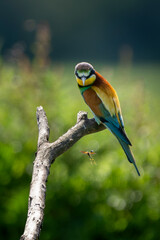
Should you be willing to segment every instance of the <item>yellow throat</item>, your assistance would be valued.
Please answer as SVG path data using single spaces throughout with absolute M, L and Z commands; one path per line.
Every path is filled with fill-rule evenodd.
M 85 82 L 83 82 L 80 78 L 76 77 L 77 81 L 77 83 L 81 86 L 87 86 L 93 84 L 93 83 L 96 79 L 96 75 L 94 74 L 90 76 L 90 77 L 85 80 Z

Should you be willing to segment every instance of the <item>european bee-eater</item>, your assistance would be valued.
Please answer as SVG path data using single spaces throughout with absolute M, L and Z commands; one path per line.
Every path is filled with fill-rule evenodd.
M 116 92 L 109 82 L 104 78 L 95 70 L 91 64 L 83 62 L 76 65 L 75 70 L 75 74 L 79 89 L 81 93 L 84 100 L 91 110 L 97 123 L 101 125 L 101 123 L 115 135 L 122 147 L 130 163 L 134 165 L 139 176 L 140 174 L 135 162 L 134 156 L 130 149 L 131 144 L 132 145 L 127 136 L 124 129 L 124 124 L 121 111 L 119 100 Z

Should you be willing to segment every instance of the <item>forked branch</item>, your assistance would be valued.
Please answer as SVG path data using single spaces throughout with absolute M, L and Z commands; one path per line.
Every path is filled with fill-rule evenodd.
M 100 131 L 104 129 L 105 127 L 96 123 L 94 119 L 87 119 L 87 113 L 82 111 L 78 113 L 77 118 L 77 123 L 71 128 L 63 135 L 59 139 L 52 143 L 49 143 L 49 127 L 47 118 L 45 112 L 41 106 L 37 108 L 37 122 L 39 131 L 37 149 L 36 157 L 34 163 L 33 168 L 32 179 L 31 183 L 28 204 L 28 211 L 27 218 L 23 235 L 21 236 L 20 240 L 35 240 L 39 239 L 41 229 L 44 215 L 45 202 L 46 190 L 46 184 L 49 174 L 51 165 L 58 156 L 62 154 L 75 144 L 79 139 L 86 135 Z

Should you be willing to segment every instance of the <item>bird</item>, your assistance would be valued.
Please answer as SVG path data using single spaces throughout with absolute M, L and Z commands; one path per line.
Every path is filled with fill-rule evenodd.
M 111 85 L 101 74 L 96 71 L 90 63 L 84 62 L 79 62 L 75 67 L 75 74 L 76 80 L 82 96 L 85 102 L 89 107 L 94 116 L 95 120 L 98 124 L 102 124 L 116 137 L 124 151 L 129 162 L 133 164 L 138 174 L 140 177 L 140 173 L 137 167 L 134 156 L 130 148 L 132 145 L 125 131 L 124 127 L 124 123 L 123 119 L 119 100 L 117 94 L 115 90 Z

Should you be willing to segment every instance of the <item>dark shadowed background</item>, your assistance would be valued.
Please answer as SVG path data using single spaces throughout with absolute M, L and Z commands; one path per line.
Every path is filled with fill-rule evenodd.
M 120 57 L 120 52 L 127 47 L 133 52 L 134 61 L 160 61 L 160 33 L 159 29 L 160 23 L 160 2 L 156 0 L 151 1 L 147 0 L 136 0 L 132 1 L 122 0 L 120 1 L 116 0 L 112 1 L 100 0 L 77 1 L 73 0 L 50 0 L 42 1 L 44 0 L 34 1 L 8 0 L 0 2 L 0 35 L 1 51 L 4 56 L 8 53 L 8 49 L 12 48 L 15 43 L 20 43 L 25 47 L 25 52 L 31 56 L 33 55 L 33 48 L 32 44 L 34 39 L 36 26 L 40 23 L 45 22 L 49 24 L 51 33 L 51 55 L 54 60 L 62 60 L 66 59 L 75 60 L 88 58 L 98 60 L 117 61 Z

